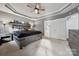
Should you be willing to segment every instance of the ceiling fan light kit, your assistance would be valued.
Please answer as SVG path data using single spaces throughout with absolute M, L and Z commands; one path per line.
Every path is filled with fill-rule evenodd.
M 36 9 L 33 11 L 37 14 L 39 14 L 39 10 L 37 9 Z
M 41 13 L 39 12 L 46 10 L 44 9 L 43 9 L 40 3 L 31 3 L 33 4 L 30 3 L 26 5 L 28 6 L 26 7 L 33 8 L 34 12 L 34 13 L 39 14 Z

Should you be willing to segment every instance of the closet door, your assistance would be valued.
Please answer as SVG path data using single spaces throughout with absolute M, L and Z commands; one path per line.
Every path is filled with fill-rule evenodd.
M 46 22 L 45 23 L 45 35 L 50 38 L 62 39 L 66 40 L 66 30 L 67 32 L 66 27 L 66 22 L 65 18 L 60 18 L 62 19 L 50 20 Z
M 50 27 L 50 31 L 49 29 L 50 34 L 50 38 L 56 38 L 57 37 L 56 33 L 57 29 L 56 26 L 57 28 L 56 22 L 57 24 L 56 20 L 51 20 Z
M 50 21 L 45 21 L 44 24 L 44 34 L 46 37 L 50 37 Z
M 64 39 L 65 41 L 66 37 L 66 22 L 65 18 L 61 18 L 59 19 L 53 20 L 51 24 L 51 28 L 50 33 L 51 34 L 50 37 L 53 38 L 60 39 Z

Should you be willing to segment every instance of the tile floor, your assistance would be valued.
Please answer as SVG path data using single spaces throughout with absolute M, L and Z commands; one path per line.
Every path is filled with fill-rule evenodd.
M 30 44 L 25 47 L 21 50 L 19 48 L 15 41 L 12 41 L 8 43 L 6 43 L 1 46 L 0 47 L 0 55 L 3 56 L 73 56 L 73 55 L 67 41 L 66 40 L 62 40 L 58 39 L 60 40 L 56 39 L 44 39 L 37 41 Z

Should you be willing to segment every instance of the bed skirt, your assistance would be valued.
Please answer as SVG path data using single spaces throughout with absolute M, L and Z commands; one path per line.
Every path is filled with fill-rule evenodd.
M 33 42 L 37 41 L 38 40 L 42 39 L 42 33 L 38 34 L 25 37 L 20 38 L 16 37 L 18 36 L 12 35 L 12 39 L 15 40 L 18 45 L 19 45 L 20 49 L 21 49 L 25 46 L 32 43 Z

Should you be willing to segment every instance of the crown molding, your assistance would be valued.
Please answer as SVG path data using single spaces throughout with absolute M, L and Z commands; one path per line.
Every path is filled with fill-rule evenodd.
M 50 14 L 46 16 L 44 16 L 38 19 L 52 19 L 63 18 L 67 16 L 70 12 L 74 13 L 77 8 L 78 10 L 79 4 L 77 2 L 76 4 L 78 5 L 74 6 L 73 5 L 75 4 L 73 3 L 72 3 L 66 7 L 65 6 L 63 10 L 63 8 L 59 11 L 55 13 Z M 73 8 L 70 7 L 74 7 L 75 8 Z M 70 9 L 68 8 L 72 8 L 71 9 Z M 66 9 L 67 11 L 65 11 Z M 63 12 L 64 10 L 64 14 Z M 67 9 L 68 9 L 69 10 L 67 10 Z
M 55 16 L 59 14 L 61 13 L 59 12 L 61 12 L 73 4 L 71 3 L 69 3 L 67 4 L 58 10 L 57 10 L 54 12 L 52 12 L 43 16 L 39 17 L 39 19 L 41 19 L 49 17 Z
M 13 8 L 13 6 L 12 6 L 8 3 L 6 3 L 5 6 L 6 7 L 10 10 L 16 14 L 17 14 L 24 17 L 25 18 L 30 19 L 31 21 L 31 17 L 18 12 L 18 11 Z
M 46 14 L 37 18 L 35 17 L 31 17 L 23 14 L 14 9 L 13 6 L 12 6 L 8 3 L 4 5 L 6 6 L 4 7 L 6 7 L 10 10 L 16 14 L 17 14 L 24 17 L 25 18 L 32 20 L 33 19 L 39 19 L 37 20 L 43 19 L 49 17 L 55 16 L 59 14 L 64 10 L 73 4 L 74 3 L 69 3 L 65 5 L 65 6 L 54 12 L 50 12 L 49 14 Z

